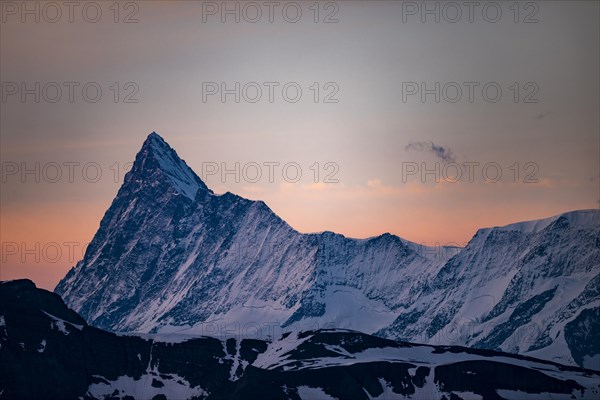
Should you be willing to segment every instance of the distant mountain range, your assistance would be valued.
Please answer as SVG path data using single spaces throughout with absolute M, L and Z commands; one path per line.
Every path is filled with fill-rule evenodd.
M 235 338 L 223 340 L 207 337 L 188 339 L 172 335 L 153 337 L 118 335 L 89 326 L 82 317 L 65 305 L 58 295 L 38 288 L 29 280 L 0 282 L 0 399 L 207 399 L 325 400 L 330 399 L 426 399 L 463 400 L 476 398 L 486 400 L 544 398 L 596 399 L 600 397 L 600 372 L 504 353 L 453 346 L 433 346 L 398 342 L 353 331 L 335 329 L 288 333 L 272 341 Z
M 450 247 L 428 248 L 388 234 L 366 239 L 352 239 L 330 232 L 303 235 L 292 228 L 261 201 L 251 201 L 230 193 L 215 195 L 158 134 L 149 134 L 82 260 L 60 281 L 55 291 L 92 326 L 114 332 L 170 333 L 227 337 L 233 334 L 272 340 L 289 330 L 294 332 L 330 328 L 355 330 L 389 339 L 441 345 L 458 345 L 530 355 L 544 359 L 600 370 L 600 210 L 575 211 L 547 219 L 479 230 L 464 249 Z

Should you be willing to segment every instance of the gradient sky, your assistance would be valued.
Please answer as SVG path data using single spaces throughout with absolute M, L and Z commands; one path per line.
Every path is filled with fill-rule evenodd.
M 266 15 L 256 23 L 203 15 L 203 2 L 151 2 L 138 2 L 137 23 L 114 23 L 110 2 L 100 2 L 104 12 L 99 23 L 88 23 L 76 9 L 72 24 L 65 15 L 57 22 L 25 20 L 4 10 L 0 27 L 0 75 L 4 91 L 8 82 L 33 83 L 97 82 L 104 91 L 98 103 L 85 102 L 77 88 L 74 102 L 21 101 L 18 94 L 0 102 L 0 155 L 3 167 L 0 218 L 2 248 L 1 279 L 28 278 L 50 290 L 78 259 L 122 183 L 124 166 L 133 160 L 147 134 L 156 130 L 200 176 L 206 163 L 240 164 L 274 162 L 300 164 L 303 174 L 299 183 L 287 182 L 276 168 L 273 182 L 268 182 L 266 166 L 258 183 L 208 176 L 204 181 L 217 193 L 228 191 L 253 199 L 261 199 L 300 232 L 331 230 L 353 237 L 367 237 L 389 232 L 427 245 L 466 243 L 478 228 L 546 217 L 575 209 L 598 208 L 600 199 L 599 2 L 537 2 L 536 23 L 521 22 L 534 9 L 520 10 L 518 24 L 506 2 L 499 22 L 487 22 L 478 8 L 471 23 L 466 14 L 456 23 L 404 15 L 402 2 L 337 2 L 336 23 L 315 23 L 310 1 L 301 3 L 303 14 L 298 23 L 285 22 L 279 5 L 270 24 Z M 287 103 L 276 89 L 274 102 L 220 102 L 216 96 L 203 103 L 202 82 L 260 82 L 297 82 L 304 91 L 298 103 Z M 504 91 L 498 103 L 486 102 L 476 88 L 475 101 L 435 102 L 430 95 L 423 104 L 416 95 L 403 102 L 403 82 L 433 83 L 497 82 Z M 503 177 L 496 183 L 486 182 L 476 166 L 474 182 L 423 182 L 415 176 L 401 179 L 407 162 L 430 167 L 447 162 L 498 163 Z M 59 163 L 63 177 L 57 183 L 34 181 L 33 176 L 7 175 L 12 164 L 31 168 Z M 309 87 L 314 84 L 336 83 L 338 103 L 314 103 Z M 127 81 L 138 85 L 137 103 L 114 103 L 110 86 L 118 81 L 123 98 Z M 82 179 L 82 165 L 97 162 L 103 175 L 96 183 Z M 337 164 L 336 183 L 323 183 L 325 163 Z M 537 103 L 523 103 L 528 81 L 538 87 Z M 79 162 L 72 182 L 68 182 L 66 162 Z M 520 82 L 520 102 L 514 102 L 511 84 Z M 316 184 L 310 167 L 317 161 L 322 172 Z M 335 9 L 322 1 L 319 19 Z M 514 163 L 519 163 L 519 181 L 514 183 Z M 529 171 L 538 183 L 522 182 Z M 120 20 L 134 8 L 120 11 Z

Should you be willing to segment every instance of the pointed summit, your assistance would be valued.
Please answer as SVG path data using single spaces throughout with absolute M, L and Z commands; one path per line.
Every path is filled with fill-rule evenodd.
M 153 131 L 148 136 L 137 155 L 131 171 L 131 175 L 130 179 L 157 180 L 166 177 L 175 190 L 193 200 L 198 190 L 201 189 L 211 192 L 208 188 L 187 164 L 180 158 L 176 152 L 160 135 Z
M 166 141 L 157 133 L 154 131 L 149 134 L 144 142 L 144 144 L 152 144 L 157 146 L 161 146 L 170 147 Z
M 157 139 L 164 142 L 164 139 L 155 131 L 153 131 L 148 135 L 147 140 L 150 139 Z
M 144 142 L 140 151 L 142 151 L 146 148 L 149 148 L 159 150 L 166 150 L 175 152 L 175 150 L 157 133 L 154 131 L 149 134 Z

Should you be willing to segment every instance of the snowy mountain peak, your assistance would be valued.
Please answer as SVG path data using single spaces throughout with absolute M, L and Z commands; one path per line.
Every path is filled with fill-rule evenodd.
M 126 177 L 126 182 L 144 180 L 161 180 L 162 176 L 166 178 L 176 192 L 184 195 L 194 201 L 196 193 L 201 189 L 211 192 L 208 188 L 186 163 L 181 159 L 173 148 L 156 132 L 149 134 L 137 156 L 131 171 L 131 176 Z
M 167 145 L 168 145 L 160 135 L 155 131 L 154 131 L 150 133 L 147 138 L 146 141 L 156 141 L 161 142 Z
M 546 218 L 537 220 L 526 221 L 514 223 L 505 226 L 493 228 L 502 231 L 515 231 L 526 234 L 539 232 L 545 229 L 556 221 L 562 218 L 572 226 L 582 229 L 592 229 L 600 226 L 600 214 L 598 210 L 590 209 L 585 210 L 580 210 L 572 211 Z
M 158 133 L 149 134 L 122 186 L 103 219 L 82 261 L 60 282 L 55 291 L 92 326 L 123 332 L 204 334 L 218 324 L 219 328 L 212 335 L 227 335 L 228 330 L 264 324 L 287 330 L 302 330 L 329 327 L 353 329 L 390 338 L 434 344 L 463 345 L 521 353 L 599 369 L 600 348 L 587 346 L 600 320 L 600 248 L 597 243 L 600 231 L 600 210 L 581 210 L 541 220 L 479 230 L 465 248 L 416 245 L 389 233 L 366 239 L 354 239 L 330 232 L 304 234 L 294 230 L 261 202 L 248 200 L 231 193 L 215 196 Z

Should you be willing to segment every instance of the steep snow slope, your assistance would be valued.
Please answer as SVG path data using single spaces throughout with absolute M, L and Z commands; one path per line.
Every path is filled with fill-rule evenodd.
M 411 306 L 402 311 L 394 323 L 378 334 L 399 339 L 435 343 L 458 344 L 532 355 L 538 357 L 600 369 L 597 356 L 600 352 L 597 336 L 567 328 L 578 323 L 589 326 L 588 331 L 600 329 L 598 314 L 600 302 L 600 213 L 597 209 L 572 212 L 543 220 L 519 223 L 506 226 L 479 230 L 462 252 L 448 262 L 437 275 L 431 288 L 424 290 Z
M 353 329 L 396 339 L 437 344 L 458 344 L 527 354 L 600 369 L 600 345 L 592 339 L 600 324 L 600 210 L 577 211 L 542 220 L 479 230 L 463 251 L 455 248 L 429 249 L 389 234 L 367 239 L 351 239 L 329 232 L 301 235 L 260 202 L 248 200 L 230 193 L 216 196 L 156 133 L 149 135 L 83 258 L 57 286 L 56 291 L 92 325 L 117 332 L 168 332 L 228 337 L 236 334 L 265 338 L 278 337 L 283 331 L 329 327 Z
M 57 286 L 56 291 L 92 325 L 115 331 L 162 332 L 186 330 L 190 333 L 208 333 L 220 335 L 233 331 L 261 330 L 271 326 L 319 328 L 323 325 L 359 329 L 371 332 L 381 329 L 393 321 L 398 307 L 406 307 L 411 298 L 430 285 L 429 280 L 456 250 L 452 248 L 429 249 L 388 234 L 368 239 L 349 239 L 333 233 L 300 234 L 277 216 L 263 202 L 247 200 L 232 194 L 214 195 L 158 135 L 153 132 L 145 142 L 115 199 L 106 214 L 84 257 Z

